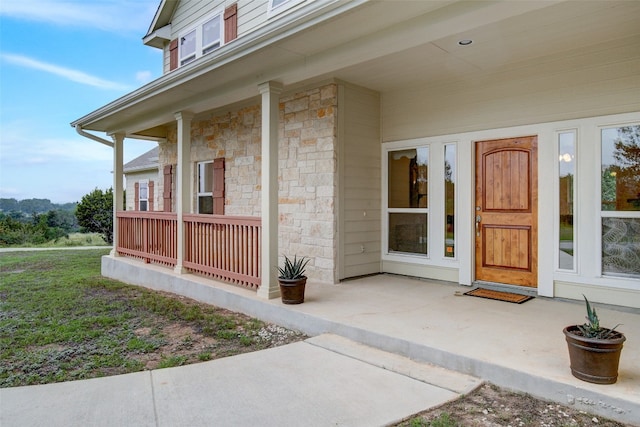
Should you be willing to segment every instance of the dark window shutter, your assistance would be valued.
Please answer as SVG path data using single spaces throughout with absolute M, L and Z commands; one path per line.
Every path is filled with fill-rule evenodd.
M 139 183 L 137 182 L 135 182 L 134 187 L 134 211 L 138 211 L 139 209 Z
M 225 9 L 224 16 L 224 27 L 225 37 L 224 42 L 227 43 L 237 38 L 237 3 L 236 3 Z
M 219 215 L 224 215 L 224 196 L 225 198 L 224 189 L 225 187 L 224 182 L 224 178 L 225 158 L 219 158 L 214 160 L 213 165 L 213 213 Z
M 170 42 L 169 50 L 170 56 L 170 60 L 169 69 L 170 71 L 175 69 L 178 68 L 178 39 L 175 39 Z
M 153 211 L 154 209 L 154 182 L 150 180 L 148 183 L 148 211 Z
M 172 204 L 172 181 L 173 181 L 172 177 L 173 165 L 165 165 L 163 171 L 164 178 L 163 181 L 164 186 L 163 193 L 163 211 L 167 212 L 171 212 Z

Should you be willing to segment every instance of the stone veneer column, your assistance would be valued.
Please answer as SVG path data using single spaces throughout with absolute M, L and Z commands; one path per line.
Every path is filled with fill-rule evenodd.
M 260 297 L 266 299 L 276 298 L 280 295 L 279 286 L 277 280 L 276 268 L 278 263 L 278 134 L 279 96 L 282 91 L 282 84 L 275 82 L 267 82 L 259 85 L 259 89 L 262 96 L 262 127 L 261 136 L 262 170 L 261 217 L 262 221 L 261 274 L 261 285 L 256 294 Z
M 180 275 L 187 272 L 183 265 L 185 253 L 185 243 L 183 213 L 191 213 L 191 206 L 192 194 L 190 174 L 191 140 L 191 121 L 193 117 L 193 113 L 186 111 L 175 113 L 177 124 L 177 171 L 176 190 L 177 194 L 176 203 L 177 225 L 177 262 L 174 271 Z
M 114 176 L 113 177 L 113 229 L 113 248 L 110 253 L 113 256 L 117 256 L 118 236 L 118 226 L 117 211 L 122 210 L 123 192 L 123 148 L 125 135 L 121 133 L 112 134 L 112 138 L 114 142 L 113 165 Z

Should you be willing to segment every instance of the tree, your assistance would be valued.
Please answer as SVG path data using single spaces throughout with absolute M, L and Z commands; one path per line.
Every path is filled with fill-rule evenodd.
M 617 163 L 615 166 L 617 182 L 616 183 L 616 190 L 617 210 L 640 210 L 640 126 L 627 126 L 618 128 L 618 138 L 614 142 L 615 149 L 613 155 Z
M 101 233 L 105 241 L 109 244 L 113 244 L 113 192 L 111 188 L 103 192 L 102 190 L 96 188 L 94 191 L 84 196 L 76 208 L 76 215 L 79 225 L 89 232 Z

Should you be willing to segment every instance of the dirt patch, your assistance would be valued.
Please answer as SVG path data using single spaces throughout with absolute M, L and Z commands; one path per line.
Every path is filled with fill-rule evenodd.
M 165 315 L 155 314 L 145 319 L 145 326 L 137 328 L 133 332 L 141 341 L 130 341 L 132 350 L 128 356 L 144 364 L 145 370 L 196 363 L 287 344 L 305 339 L 307 336 L 299 332 L 255 320 L 239 313 L 197 302 L 181 296 L 162 292 L 156 292 L 166 298 L 176 300 L 188 307 L 198 307 L 205 311 L 215 310 L 217 318 L 214 322 L 227 325 L 214 330 L 201 322 L 181 318 L 168 320 Z
M 491 384 L 484 384 L 473 392 L 459 399 L 438 407 L 413 416 L 395 426 L 410 427 L 432 426 L 445 427 L 565 427 L 573 426 L 582 427 L 589 426 L 612 427 L 632 427 L 631 425 L 620 423 L 587 413 L 574 408 L 535 398 L 530 395 L 512 392 Z

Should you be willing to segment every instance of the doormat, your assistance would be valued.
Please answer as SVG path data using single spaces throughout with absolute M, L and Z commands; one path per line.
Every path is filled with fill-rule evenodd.
M 488 289 L 481 288 L 477 288 L 467 292 L 464 294 L 467 295 L 484 298 L 491 299 L 513 303 L 520 304 L 534 298 L 535 297 L 530 296 L 506 292 L 492 290 Z

